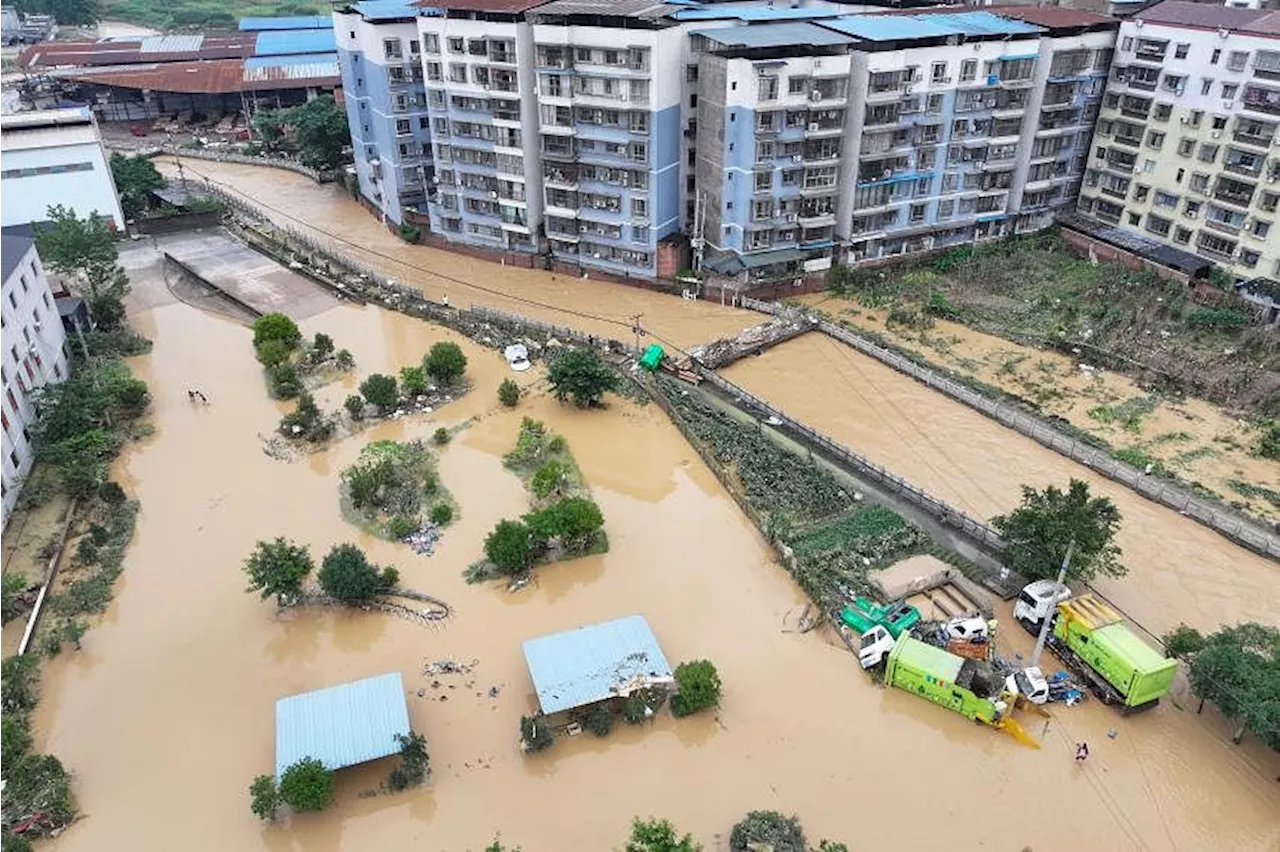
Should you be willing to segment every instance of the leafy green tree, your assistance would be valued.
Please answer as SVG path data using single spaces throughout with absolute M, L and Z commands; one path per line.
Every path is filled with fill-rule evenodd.
M 1068 572 L 1069 578 L 1087 582 L 1099 575 L 1116 578 L 1123 576 L 1127 569 L 1118 561 L 1122 550 L 1113 542 L 1121 521 L 1120 512 L 1109 498 L 1091 496 L 1088 482 L 1071 478 L 1067 492 L 1051 485 L 1040 491 L 1024 485 L 1022 504 L 1010 514 L 993 517 L 990 523 L 1001 535 L 1006 545 L 1004 552 L 1007 564 L 1029 580 L 1056 577 L 1071 541 L 1076 542 Z
M 285 112 L 281 110 L 262 110 L 255 114 L 252 120 L 253 129 L 262 145 L 269 150 L 273 151 L 278 150 L 285 137 Z
M 401 763 L 391 771 L 387 785 L 393 790 L 398 791 L 419 785 L 425 780 L 429 771 L 429 758 L 424 737 L 411 731 L 409 735 L 396 734 L 396 739 L 400 746 Z
M 518 403 L 520 395 L 519 387 L 512 379 L 505 379 L 499 386 L 498 391 L 498 395 L 500 403 L 507 407 L 515 407 Z
M 80 272 L 85 284 L 83 292 L 91 318 L 97 331 L 108 332 L 116 330 L 123 326 L 126 314 L 124 298 L 131 289 L 127 273 L 117 264 L 90 262 Z
M 101 20 L 102 14 L 101 4 L 96 0 L 16 0 L 15 7 L 24 14 L 48 14 L 53 16 L 60 26 L 90 26 Z
M 616 391 L 619 386 L 619 376 L 593 349 L 570 349 L 554 359 L 550 365 L 548 378 L 556 399 L 562 401 L 570 397 L 580 407 L 599 405 L 605 392 Z
M 256 356 L 259 362 L 270 369 L 287 361 L 290 356 L 292 349 L 284 340 L 272 338 L 263 341 L 255 347 Z
M 410 366 L 400 369 L 400 384 L 406 394 L 412 396 L 423 394 L 427 389 L 427 378 L 424 368 L 420 366 Z
M 716 705 L 719 701 L 722 690 L 721 680 L 713 664 L 704 659 L 679 664 L 674 673 L 677 692 L 671 699 L 672 714 L 678 717 L 689 715 L 704 708 Z
M 293 127 L 295 141 L 298 147 L 299 160 L 308 167 L 325 170 L 334 169 L 344 161 L 344 150 L 351 142 L 345 110 L 338 107 L 332 95 L 322 95 L 289 110 L 286 122 Z
M 290 363 L 280 363 L 268 370 L 269 389 L 274 398 L 282 400 L 297 398 L 303 391 L 303 384 L 300 376 L 295 366 Z
M 1234 741 L 1240 743 L 1246 731 L 1251 731 L 1272 748 L 1280 748 L 1280 629 L 1255 623 L 1246 623 L 1225 628 L 1204 638 L 1204 646 L 1190 655 L 1189 672 L 1192 691 L 1201 701 L 1201 710 L 1205 701 L 1213 702 L 1226 717 L 1236 722 Z
M 383 569 L 369 561 L 363 551 L 351 544 L 341 544 L 333 547 L 322 561 L 318 577 L 321 587 L 326 594 L 344 603 L 354 605 L 366 602 L 376 596 L 386 592 L 395 586 L 398 581 L 398 571 L 390 567 Z
M 393 377 L 375 373 L 366 378 L 359 387 L 361 393 L 369 403 L 376 406 L 381 410 L 385 410 L 395 405 L 398 399 L 396 381 Z
M 442 384 L 451 384 L 464 374 L 467 362 L 466 356 L 457 344 L 449 341 L 442 341 L 434 344 L 425 359 L 423 365 L 426 373 L 434 378 Z
M 535 541 L 544 542 L 551 538 L 558 538 L 566 549 L 571 551 L 578 550 L 590 543 L 596 533 L 603 525 L 603 516 L 598 506 L 588 498 L 568 497 L 525 516 L 524 521 L 534 535 Z
M 543 463 L 534 473 L 530 480 L 530 488 L 538 499 L 543 499 L 560 490 L 567 477 L 567 467 L 558 460 L 552 459 Z
M 37 249 L 44 264 L 63 275 L 74 276 L 92 265 L 114 266 L 118 258 L 117 237 L 107 226 L 104 220 L 92 214 L 80 220 L 75 211 L 62 205 L 48 207 L 48 224 L 38 227 L 36 235 Z
M 280 606 L 287 606 L 296 601 L 302 589 L 302 583 L 315 566 L 307 547 L 298 545 L 280 536 L 272 541 L 259 541 L 254 550 L 245 561 L 244 570 L 249 579 L 248 592 L 258 592 L 263 600 L 275 594 Z
M 336 352 L 334 357 L 335 365 L 339 370 L 349 370 L 353 368 L 355 364 L 353 355 L 346 349 L 341 349 Z
M 27 588 L 28 582 L 26 576 L 19 571 L 10 571 L 4 573 L 0 583 L 0 620 L 6 623 L 21 614 L 22 609 L 17 596 Z
M 504 520 L 499 522 L 491 533 L 486 538 L 484 546 L 486 557 L 505 575 L 515 574 L 528 568 L 532 559 L 534 551 L 533 534 L 529 527 L 518 521 Z
M 447 444 L 451 441 L 451 434 L 446 427 L 438 427 L 433 434 L 433 442 L 438 446 L 443 446 Z
M 254 780 L 249 789 L 251 800 L 251 810 L 254 815 L 265 820 L 273 820 L 281 803 L 281 795 L 273 776 L 269 775 L 259 775 Z
M 76 816 L 71 794 L 70 777 L 57 757 L 45 754 L 29 753 L 7 766 L 6 786 L 3 795 L 5 804 L 6 824 L 10 814 L 30 814 L 38 811 L 44 815 L 49 824 L 56 828 L 67 824 Z
M 1180 624 L 1177 628 L 1164 635 L 1161 639 L 1167 653 L 1173 657 L 1185 659 L 1193 655 L 1205 646 L 1205 638 L 1199 631 L 1184 624 Z
M 256 348 L 268 340 L 277 340 L 282 342 L 291 350 L 301 342 L 301 333 L 296 324 L 290 317 L 281 313 L 267 313 L 255 320 L 253 328 L 254 334 L 253 343 Z
M 3 763 L 0 767 L 3 776 L 7 777 L 8 767 L 29 751 L 32 741 L 26 714 L 5 712 L 0 718 L 0 752 L 3 756 Z
M 296 811 L 311 811 L 324 809 L 332 802 L 334 791 L 334 780 L 333 773 L 325 768 L 321 762 L 314 758 L 304 758 L 286 769 L 281 777 L 279 787 L 280 799 Z
M 312 346 L 312 350 L 314 357 L 318 360 L 323 360 L 334 353 L 335 345 L 331 336 L 327 334 L 318 332 L 314 336 Z
M 775 811 L 752 811 L 732 828 L 729 844 L 730 852 L 749 852 L 756 849 L 767 848 L 777 852 L 807 852 L 808 848 L 803 830 L 797 818 L 793 817 L 785 817 Z
M 430 510 L 429 517 L 431 522 L 443 526 L 448 524 L 453 520 L 454 514 L 451 504 L 441 502 L 434 505 Z
M 520 722 L 521 742 L 526 751 L 535 752 L 543 750 L 551 746 L 554 741 L 554 731 L 544 716 L 522 716 Z
M 118 153 L 112 153 L 110 160 L 112 173 L 123 211 L 127 217 L 135 217 L 145 212 L 150 206 L 152 192 L 166 185 L 166 181 L 149 158 L 138 155 L 126 157 Z
M 692 835 L 687 833 L 680 837 L 672 823 L 667 820 L 652 819 L 645 821 L 635 818 L 632 824 L 630 836 L 623 852 L 701 852 L 702 846 L 693 840 Z
M 344 402 L 344 407 L 352 418 L 357 420 L 362 417 L 366 402 L 364 398 L 356 393 L 348 396 Z

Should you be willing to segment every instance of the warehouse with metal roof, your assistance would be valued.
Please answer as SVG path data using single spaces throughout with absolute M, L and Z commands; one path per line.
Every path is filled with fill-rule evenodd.
M 276 776 L 281 776 L 288 767 L 307 757 L 318 760 L 330 771 L 396 754 L 400 748 L 397 737 L 411 734 L 401 673 L 394 672 L 280 699 L 276 703 Z

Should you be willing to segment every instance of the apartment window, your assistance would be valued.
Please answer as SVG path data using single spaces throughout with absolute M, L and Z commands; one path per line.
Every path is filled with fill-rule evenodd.
M 633 198 L 631 201 L 631 214 L 633 218 L 646 218 L 648 214 L 647 211 L 647 199 L 641 198 Z
M 1216 144 L 1202 143 L 1199 148 L 1198 160 L 1207 163 L 1213 163 L 1216 159 L 1220 146 Z
M 778 96 L 779 86 L 779 77 L 772 75 L 763 75 L 758 78 L 758 99 L 761 101 L 769 101 L 776 100 Z
M 765 162 L 773 159 L 775 155 L 774 142 L 771 140 L 760 140 L 756 142 L 756 162 Z
M 1188 244 L 1192 235 L 1192 231 L 1179 225 L 1175 230 L 1173 239 L 1175 243 L 1184 244 Z
M 771 188 L 772 180 L 772 172 L 756 172 L 754 176 L 754 187 L 756 191 L 765 191 Z
M 799 185 L 802 177 L 802 170 L 798 169 L 791 169 L 782 171 L 782 186 L 786 187 Z
M 1228 70 L 1237 72 L 1245 70 L 1248 60 L 1249 52 L 1245 51 L 1231 51 L 1228 56 L 1227 66 Z
M 1182 138 L 1179 142 L 1177 152 L 1180 156 L 1189 157 L 1194 153 L 1196 143 L 1194 139 L 1188 138 Z
M 909 222 L 913 224 L 923 222 L 925 218 L 926 208 L 926 204 L 914 204 L 910 206 L 909 217 Z
M 1190 43 L 1177 43 L 1175 49 L 1175 59 L 1185 59 L 1189 53 Z
M 1222 98 L 1225 100 L 1233 100 L 1237 94 L 1240 87 L 1236 84 L 1228 84 L 1224 83 L 1222 86 Z
M 1185 168 L 1178 168 L 1175 177 L 1175 182 L 1181 184 L 1185 174 Z
M 1192 174 L 1189 185 L 1191 190 L 1202 193 L 1207 193 L 1210 175 L 1206 173 L 1197 173 Z
M 1154 202 L 1157 207 L 1167 208 L 1172 209 L 1176 208 L 1179 201 L 1179 196 L 1160 190 L 1156 190 L 1154 198 Z
M 767 230 L 748 231 L 748 249 L 756 249 L 767 248 L 770 244 L 770 232 Z
M 1202 202 L 1189 200 L 1185 202 L 1183 214 L 1189 218 L 1195 218 L 1198 214 L 1202 206 Z
M 1224 130 L 1227 123 L 1227 116 L 1214 116 L 1212 123 L 1212 130 Z
M 426 33 L 423 38 L 424 46 L 427 53 L 434 54 L 439 54 L 439 36 L 434 33 Z
M 959 176 L 954 173 L 948 173 L 943 176 L 941 191 L 944 193 L 955 192 L 958 186 L 958 182 Z
M 430 106 L 441 108 L 445 107 L 445 99 L 443 90 L 432 89 L 427 91 L 428 102 Z
M 448 40 L 448 48 L 451 53 L 460 54 L 464 53 L 464 39 L 461 37 L 450 37 Z
M 650 239 L 650 227 L 642 225 L 633 225 L 631 228 L 631 238 L 633 242 L 642 243 L 648 243 Z
M 757 221 L 769 219 L 773 214 L 773 204 L 772 200 L 760 200 L 753 203 L 753 220 Z
M 1121 40 L 1121 51 L 1132 52 L 1134 41 L 1133 37 L 1127 36 Z
M 1253 224 L 1252 235 L 1257 238 L 1265 238 L 1269 233 L 1272 223 L 1255 219 Z
M 969 82 L 974 80 L 976 76 L 978 65 L 977 59 L 967 59 L 961 62 L 960 79 L 961 82 Z
M 1168 121 L 1170 117 L 1172 108 L 1170 104 L 1156 103 L 1153 113 L 1153 119 L 1160 122 Z
M 1212 51 L 1211 58 L 1211 64 L 1216 65 L 1219 61 L 1222 53 L 1221 49 L 1216 48 Z
M 403 57 L 401 40 L 394 38 L 389 39 L 384 39 L 384 54 L 385 58 L 398 60 Z
M 1209 96 L 1214 82 L 1212 78 L 1202 78 L 1201 95 L 1204 96 Z
M 426 62 L 427 77 L 429 81 L 438 82 L 442 81 L 442 67 L 440 62 Z
M 1189 127 L 1198 128 L 1200 125 L 1204 114 L 1203 111 L 1195 110 L 1189 114 L 1187 123 Z
M 1151 131 L 1148 134 L 1147 143 L 1148 147 L 1156 149 L 1162 148 L 1166 134 L 1161 132 Z
M 449 122 L 447 118 L 442 117 L 434 118 L 434 124 L 433 133 L 438 136 L 447 137 L 450 135 Z
M 808 87 L 808 78 L 801 76 L 791 76 L 788 80 L 788 94 L 795 95 L 804 94 Z
M 1152 173 L 1156 167 L 1156 161 L 1153 159 L 1145 158 L 1143 162 L 1142 173 Z M 1161 134 L 1162 138 L 1163 134 Z
M 1134 193 L 1134 200 L 1137 202 L 1146 202 L 1150 191 L 1150 187 L 1140 184 L 1135 186 Z
M 936 84 L 948 82 L 947 73 L 948 63 L 943 60 L 938 62 L 933 62 L 931 68 L 931 81 Z
M 406 135 L 412 132 L 410 119 L 397 119 L 395 126 L 397 135 Z
M 938 202 L 937 213 L 937 218 L 942 219 L 949 218 L 954 215 L 955 199 L 945 199 Z
M 686 65 L 685 72 L 685 81 L 688 83 L 696 83 L 698 80 L 698 67 L 696 64 Z
M 1259 205 L 1262 210 L 1266 212 L 1276 212 L 1278 206 L 1280 206 L 1280 195 L 1270 192 L 1264 192 L 1260 194 Z
M 1128 215 L 1128 221 L 1129 225 L 1135 227 L 1139 225 L 1141 220 L 1141 215 L 1138 213 L 1130 212 L 1126 215 Z
M 419 125 L 419 129 L 428 129 L 429 125 L 428 117 L 421 117 L 418 119 Z
M 450 66 L 449 78 L 451 82 L 463 83 L 467 83 L 467 68 L 465 64 L 455 63 L 451 63 Z
M 1171 230 L 1173 224 L 1171 220 L 1160 217 L 1153 214 L 1148 214 L 1146 221 L 1146 230 L 1159 236 L 1167 237 Z

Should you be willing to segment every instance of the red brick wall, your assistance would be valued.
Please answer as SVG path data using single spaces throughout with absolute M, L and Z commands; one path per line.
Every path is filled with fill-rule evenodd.
M 1148 260 L 1138 255 L 1064 226 L 1059 230 L 1068 246 L 1081 257 L 1089 258 L 1091 247 L 1095 257 L 1101 262 L 1113 262 L 1133 271 L 1151 270 L 1162 279 L 1188 283 L 1189 275 Z

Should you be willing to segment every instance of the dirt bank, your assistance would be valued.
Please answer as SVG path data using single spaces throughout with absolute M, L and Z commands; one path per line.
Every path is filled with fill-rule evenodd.
M 903 847 L 903 829 L 930 813 L 962 848 L 1061 850 L 1268 850 L 1280 843 L 1276 756 L 1226 745 L 1209 720 L 1168 705 L 1130 720 L 1092 704 L 1062 714 L 1037 752 L 910 696 L 873 687 L 834 638 L 783 633 L 784 616 L 803 600 L 760 539 L 658 408 L 615 400 L 608 412 L 579 412 L 536 396 L 510 411 L 496 405 L 496 384 L 509 374 L 500 357 L 442 330 L 372 308 L 339 307 L 304 322 L 304 333 L 325 332 L 356 355 L 358 376 L 412 363 L 437 339 L 456 339 L 467 353 L 475 391 L 433 416 L 394 421 L 293 464 L 264 456 L 257 435 L 274 429 L 281 407 L 265 397 L 247 328 L 142 291 L 147 307 L 133 318 L 156 347 L 132 364 L 154 393 L 155 435 L 122 457 L 116 475 L 144 507 L 115 601 L 80 651 L 51 661 L 37 718 L 39 747 L 56 753 L 73 769 L 84 818 L 48 847 L 61 852 L 92 850 L 479 849 L 497 833 L 529 852 L 615 849 L 633 815 L 666 816 L 713 848 L 745 810 L 768 807 L 799 814 L 812 837 L 834 837 L 868 848 Z M 727 685 L 721 713 L 617 731 L 607 741 L 581 736 L 530 759 L 516 751 L 518 717 L 535 706 L 519 647 L 524 638 L 634 612 L 645 613 L 669 657 L 714 659 Z M 247 783 L 272 765 L 274 701 L 280 696 L 394 669 L 405 676 L 413 725 L 428 736 L 433 772 L 427 787 L 400 796 L 360 798 L 389 768 L 376 765 L 341 773 L 333 809 L 265 827 L 248 812 Z M 542 570 L 537 585 L 512 595 L 490 586 L 467 586 L 460 575 L 497 519 L 524 511 L 527 495 L 501 462 L 523 415 L 538 417 L 566 437 L 606 517 L 611 552 Z M 355 541 L 377 562 L 397 564 L 407 585 L 438 595 L 456 606 L 456 616 L 437 631 L 367 614 L 299 612 L 282 615 L 245 591 L 240 562 L 257 540 L 278 534 L 306 542 L 317 556 L 335 542 Z M 478 419 L 442 451 L 440 474 L 462 508 L 431 558 L 358 534 L 340 518 L 337 474 L 370 438 L 416 439 L 471 418 Z M 473 689 L 459 682 L 442 702 L 419 673 L 424 661 L 478 658 Z M 1084 768 L 1071 761 L 1074 740 L 1088 739 L 1095 755 Z M 202 387 L 212 404 L 192 408 L 183 390 Z M 328 406 L 348 391 L 333 385 L 317 397 Z

